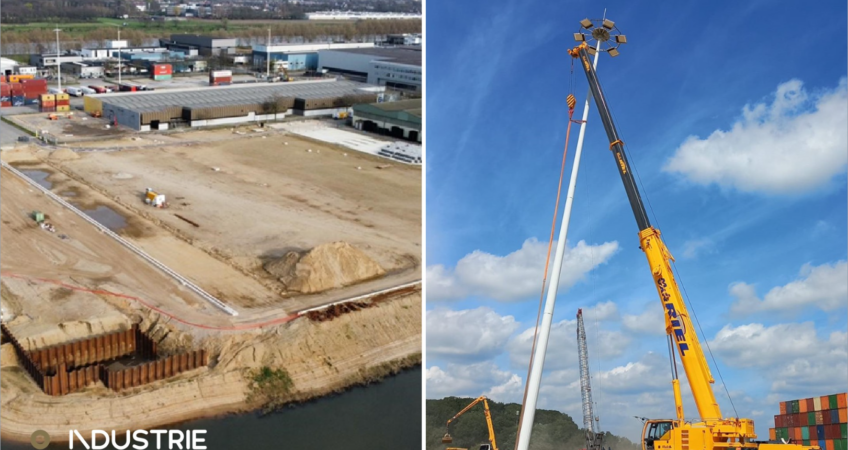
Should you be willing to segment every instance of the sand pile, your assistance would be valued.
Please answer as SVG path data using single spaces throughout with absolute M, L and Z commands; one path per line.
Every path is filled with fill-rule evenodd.
M 350 285 L 381 276 L 385 274 L 385 270 L 366 254 L 345 242 L 337 242 L 320 245 L 305 253 L 290 252 L 281 258 L 270 262 L 265 265 L 265 270 L 276 277 L 286 286 L 287 290 L 306 294 L 319 292 Z
M 57 161 L 65 161 L 76 160 L 81 157 L 75 152 L 71 150 L 66 148 L 62 148 L 54 151 L 50 154 L 49 159 Z

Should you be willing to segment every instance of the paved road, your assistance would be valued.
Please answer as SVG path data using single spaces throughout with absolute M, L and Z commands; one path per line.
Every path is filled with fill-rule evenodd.
M 14 146 L 16 143 L 19 136 L 29 136 L 19 129 L 5 122 L 0 122 L 0 147 Z

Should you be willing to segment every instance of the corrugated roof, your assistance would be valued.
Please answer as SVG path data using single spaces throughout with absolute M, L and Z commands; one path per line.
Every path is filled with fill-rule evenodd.
M 393 102 L 353 105 L 354 115 L 361 115 L 370 116 L 409 123 L 420 127 L 422 119 L 422 103 L 421 99 L 415 99 L 411 100 L 405 100 Z
M 100 94 L 91 95 L 101 100 L 104 105 L 111 105 L 138 112 L 153 112 L 175 106 L 195 108 L 202 107 L 214 107 L 249 104 L 260 104 L 275 95 L 306 100 L 342 97 L 350 95 L 358 95 L 369 92 L 380 92 L 385 88 L 344 80 L 320 80 L 314 81 L 279 83 L 264 83 L 224 86 L 166 90 L 147 92 Z
M 418 66 L 422 66 L 422 51 L 421 47 L 403 46 L 397 47 L 376 47 L 348 49 L 333 49 L 325 51 L 335 51 L 340 52 L 361 54 L 375 56 L 377 59 L 389 62 Z

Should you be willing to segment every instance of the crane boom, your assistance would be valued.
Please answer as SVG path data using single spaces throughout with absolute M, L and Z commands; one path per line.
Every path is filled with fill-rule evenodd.
M 583 420 L 587 443 L 586 450 L 597 450 L 601 448 L 603 435 L 600 433 L 599 426 L 595 423 L 596 419 L 594 413 L 589 371 L 588 352 L 582 309 L 578 309 L 577 318 L 577 334 L 580 377 Z
M 571 51 L 572 55 L 579 58 L 586 74 L 590 90 L 595 101 L 610 143 L 610 148 L 612 152 L 638 225 L 641 247 L 647 257 L 658 293 L 663 304 L 667 333 L 674 341 L 676 350 L 683 365 L 701 420 L 721 419 L 722 415 L 711 385 L 714 381 L 694 328 L 674 277 L 669 263 L 673 258 L 660 237 L 660 231 L 652 226 L 645 210 L 635 179 L 624 151 L 623 143 L 620 139 L 594 69 L 588 62 L 588 53 L 584 44 Z M 682 404 L 677 386 L 675 390 L 675 398 L 679 419 L 682 419 Z

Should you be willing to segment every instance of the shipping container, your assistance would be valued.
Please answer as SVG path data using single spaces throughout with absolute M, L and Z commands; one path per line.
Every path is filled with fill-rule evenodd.
M 801 428 L 801 436 L 802 440 L 809 440 L 810 438 L 810 432 L 809 427 L 805 427 L 807 426 Z
M 799 416 L 800 422 L 799 420 L 799 425 L 802 426 L 808 426 L 809 424 L 808 417 L 808 413 L 804 412 L 806 413 L 801 413 Z
M 816 439 L 825 439 L 825 428 L 824 430 L 825 425 L 817 425 L 816 428 L 817 430 L 816 435 Z
M 823 450 L 827 449 L 826 448 L 826 444 L 824 439 L 819 439 L 817 445 Z
M 70 111 L 70 106 L 57 106 L 56 108 L 57 112 L 66 112 Z
M 799 406 L 799 413 L 805 413 L 808 411 L 807 408 L 807 404 L 806 399 L 800 399 L 802 400 L 798 400 Z
M 815 411 L 815 407 L 814 402 L 812 398 L 808 398 L 807 400 L 806 398 L 807 406 L 807 411 L 810 412 Z
M 844 423 L 839 425 L 840 427 L 840 434 L 842 438 L 848 438 L 848 424 L 844 424 Z
M 102 114 L 102 101 L 95 97 L 86 96 L 84 99 L 84 111 L 89 114 Z
M 835 394 L 828 396 L 829 402 L 829 407 L 825 409 L 837 409 L 839 408 L 838 403 L 837 396 L 838 395 Z
M 812 445 L 809 443 L 812 441 L 808 440 L 803 440 L 802 443 L 804 446 L 808 446 Z
M 822 425 L 824 423 L 823 418 L 824 413 L 821 411 L 816 411 L 815 414 L 816 418 L 816 422 L 814 422 L 818 425 Z
M 55 107 L 56 105 L 55 101 L 51 100 L 49 101 L 41 101 L 40 104 L 43 107 Z
M 830 411 L 831 417 L 831 422 L 832 424 L 836 424 L 840 423 L 839 417 L 839 413 L 838 409 L 834 409 Z
M 779 407 L 779 411 L 780 415 L 783 415 L 787 413 L 786 402 L 780 402 Z
M 842 408 L 838 410 L 838 419 L 839 417 L 838 423 L 843 424 L 848 423 L 848 408 Z
M 172 79 L 172 75 L 168 74 L 169 75 L 154 75 L 153 78 L 156 81 L 165 81 L 170 80 Z
M 171 64 L 153 64 L 153 75 L 171 75 L 173 72 Z
M 23 106 L 24 104 L 24 100 L 25 100 L 23 96 L 16 96 L 12 95 L 11 100 L 12 106 Z
M 829 406 L 829 396 L 821 396 L 820 398 L 821 406 L 821 410 L 825 410 L 830 409 Z
M 834 443 L 834 441 L 832 440 L 826 440 L 826 449 L 829 450 L 835 450 Z M 822 450 L 824 450 L 823 448 Z
M 772 441 L 776 441 L 776 433 L 774 428 L 769 428 L 769 440 Z
M 838 440 L 834 442 L 834 449 L 837 450 L 848 450 L 848 440 L 847 440 L 843 438 Z M 844 433 L 843 436 L 845 436 Z
M 814 404 L 814 411 L 818 411 L 822 410 L 821 399 L 820 397 L 815 397 L 813 398 Z
M 821 412 L 823 413 L 823 424 L 828 425 L 833 423 L 832 418 L 832 414 L 830 410 L 829 410 Z
M 815 412 L 808 412 L 807 415 L 807 423 L 808 425 L 812 426 L 816 425 Z
M 0 107 L 11 107 L 12 105 L 11 101 L 0 101 Z

